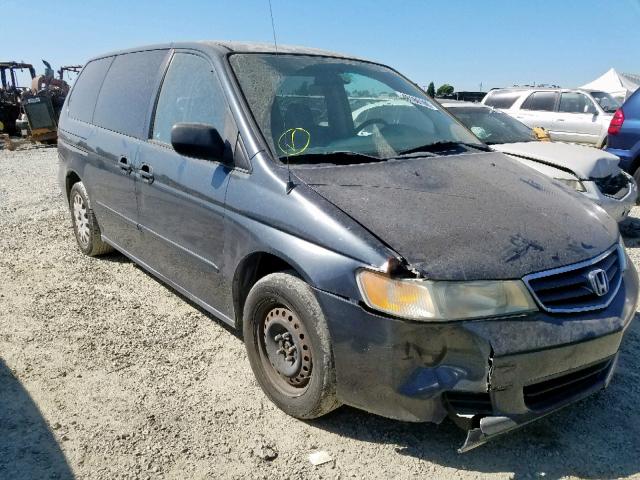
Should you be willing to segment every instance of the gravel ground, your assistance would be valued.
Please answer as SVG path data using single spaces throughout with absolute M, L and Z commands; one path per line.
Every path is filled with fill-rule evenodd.
M 197 308 L 117 253 L 94 260 L 78 252 L 63 199 L 56 182 L 56 149 L 23 147 L 14 152 L 0 150 L 0 479 L 65 478 L 353 478 L 427 477 L 482 478 L 603 478 L 640 477 L 640 321 L 629 327 L 617 373 L 610 389 L 467 454 L 457 455 L 456 450 L 465 436 L 449 420 L 438 426 L 396 422 L 345 407 L 320 420 L 305 423 L 285 416 L 268 401 L 254 381 L 241 339 L 214 318 Z M 640 207 L 623 227 L 629 253 L 637 266 L 640 261 Z M 334 460 L 319 466 L 310 465 L 307 454 L 325 449 Z

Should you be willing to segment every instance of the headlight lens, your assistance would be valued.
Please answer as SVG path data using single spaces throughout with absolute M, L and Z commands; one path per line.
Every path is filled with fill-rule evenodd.
M 560 182 L 579 192 L 584 192 L 587 190 L 586 189 L 584 185 L 581 181 L 577 179 L 573 179 L 555 178 L 555 180 Z
M 360 270 L 357 275 L 357 281 L 365 303 L 371 308 L 399 317 L 425 321 L 447 321 L 521 313 L 537 310 L 537 306 L 521 280 L 456 282 L 409 279 L 394 279 L 384 274 L 367 270 Z

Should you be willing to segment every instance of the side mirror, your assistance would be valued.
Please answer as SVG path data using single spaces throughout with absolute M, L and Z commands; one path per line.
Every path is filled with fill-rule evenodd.
M 176 152 L 182 155 L 194 158 L 224 162 L 225 144 L 216 128 L 210 125 L 198 123 L 177 123 L 172 127 L 171 134 L 171 143 Z

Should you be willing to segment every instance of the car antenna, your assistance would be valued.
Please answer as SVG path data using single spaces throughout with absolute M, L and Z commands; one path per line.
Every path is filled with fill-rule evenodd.
M 287 169 L 288 179 L 286 186 L 286 194 L 288 194 L 292 191 L 295 186 L 292 180 L 289 161 L 289 154 L 285 152 L 286 164 Z M 269 9 L 272 28 L 273 39 L 274 43 L 276 57 L 278 54 L 278 46 L 277 42 L 275 25 L 273 13 L 271 0 L 268 0 Z

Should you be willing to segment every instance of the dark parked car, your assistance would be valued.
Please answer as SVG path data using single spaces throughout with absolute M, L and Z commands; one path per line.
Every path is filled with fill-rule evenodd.
M 611 121 L 608 131 L 607 145 L 606 150 L 620 157 L 620 167 L 635 177 L 636 182 L 640 181 L 640 88 L 627 99 L 623 105 L 615 113 Z
M 412 83 L 387 66 L 316 50 L 233 43 L 207 42 L 164 45 L 112 53 L 87 62 L 62 110 L 59 135 L 60 179 L 68 198 L 78 247 L 87 255 L 99 255 L 115 248 L 221 320 L 242 330 L 251 366 L 262 389 L 277 406 L 294 417 L 306 419 L 322 416 L 344 403 L 391 418 L 417 422 L 441 422 L 447 415 L 469 431 L 463 451 L 605 387 L 614 372 L 621 339 L 636 310 L 638 279 L 620 240 L 616 222 L 583 196 L 497 152 L 492 151 Z M 368 102 L 378 104 L 386 99 L 391 106 L 403 101 L 414 110 L 399 119 L 393 109 L 377 108 L 378 115 L 354 125 L 353 112 Z

